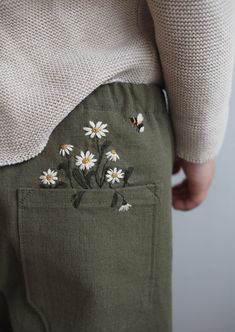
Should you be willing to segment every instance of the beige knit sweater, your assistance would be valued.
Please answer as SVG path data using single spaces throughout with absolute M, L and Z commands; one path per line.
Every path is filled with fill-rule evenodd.
M 37 156 L 44 148 L 53 129 L 80 102 L 99 85 L 115 81 L 139 83 L 157 83 L 166 90 L 176 138 L 176 154 L 189 161 L 201 163 L 213 158 L 218 154 L 222 145 L 227 123 L 232 77 L 234 53 L 234 0 L 41 0 L 0 0 L 0 165 L 14 164 Z

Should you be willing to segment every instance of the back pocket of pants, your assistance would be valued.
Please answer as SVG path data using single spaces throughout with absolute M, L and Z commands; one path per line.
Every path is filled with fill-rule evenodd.
M 155 257 L 155 250 L 159 217 L 160 202 L 159 197 L 160 185 L 152 184 L 143 185 L 121 188 L 120 192 L 132 206 L 128 211 L 121 212 L 117 209 L 110 206 L 114 191 L 110 189 L 96 189 L 86 190 L 78 209 L 73 207 L 70 200 L 71 195 L 77 191 L 73 189 L 45 189 L 23 188 L 18 189 L 18 223 L 22 262 L 27 292 L 28 301 L 38 312 L 50 331 L 109 331 L 115 325 L 115 331 L 123 331 L 122 322 L 129 326 L 149 310 L 151 304 L 152 282 Z

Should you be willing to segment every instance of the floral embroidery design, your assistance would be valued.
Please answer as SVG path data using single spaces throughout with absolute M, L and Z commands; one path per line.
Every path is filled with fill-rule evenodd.
M 59 152 L 61 156 L 62 154 L 63 158 L 65 155 L 70 155 L 70 154 L 73 150 L 74 146 L 69 144 L 63 144 L 61 147 Z
M 83 151 L 81 151 L 80 154 L 80 156 L 76 156 L 76 162 L 75 164 L 80 167 L 81 170 L 88 170 L 94 166 L 97 159 L 93 159 L 94 155 L 89 151 L 87 151 L 85 155 Z
M 123 177 L 124 177 L 124 172 L 123 174 L 122 169 L 117 170 L 116 166 L 114 169 L 110 169 L 108 170 L 106 175 L 107 181 L 112 183 L 112 184 L 116 182 L 118 182 L 118 184 Z
M 118 154 L 117 155 L 116 149 L 115 151 L 114 149 L 106 153 L 106 157 L 110 160 L 116 162 L 118 158 L 119 160 L 120 158 Z
M 67 187 L 68 185 L 72 188 L 79 187 L 79 189 L 71 198 L 72 203 L 75 208 L 79 207 L 81 200 L 87 189 L 91 189 L 95 187 L 101 188 L 105 185 L 110 187 L 114 192 L 111 203 L 111 208 L 118 207 L 118 212 L 124 212 L 129 210 L 133 206 L 127 202 L 123 194 L 117 190 L 118 188 L 128 186 L 128 181 L 133 172 L 134 168 L 130 167 L 125 170 L 117 167 L 112 167 L 112 163 L 117 162 L 120 158 L 115 148 L 112 148 L 112 142 L 106 138 L 106 134 L 110 132 L 107 128 L 107 124 L 105 124 L 100 121 L 97 122 L 89 121 L 90 127 L 83 127 L 86 136 L 89 136 L 94 142 L 94 153 L 88 150 L 81 150 L 79 154 L 74 156 L 74 146 L 70 144 L 62 144 L 59 149 L 59 153 L 63 161 L 57 166 L 57 171 L 49 169 L 42 174 L 39 178 L 41 188 L 50 188 Z M 57 174 L 61 171 L 68 181 L 68 183 L 61 181 Z
M 107 136 L 106 135 L 105 133 L 109 131 L 106 129 L 105 129 L 107 126 L 107 124 L 102 124 L 101 120 L 100 122 L 99 120 L 96 124 L 92 121 L 89 121 L 91 127 L 86 127 L 82 128 L 86 131 L 85 135 L 89 135 L 91 138 L 98 137 L 99 139 L 103 136 Z
M 58 182 L 57 172 L 52 170 L 49 167 L 48 171 L 44 171 L 42 175 L 40 177 L 41 182 L 43 186 L 48 186 L 55 187 L 56 185 L 57 180 Z

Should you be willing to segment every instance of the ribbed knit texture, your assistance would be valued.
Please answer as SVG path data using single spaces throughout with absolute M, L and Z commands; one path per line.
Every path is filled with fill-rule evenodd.
M 233 0 L 199 0 L 195 1 L 181 0 L 122 0 L 49 0 L 45 1 L 31 0 L 1 0 L 0 5 L 0 151 L 0 165 L 14 164 L 37 156 L 44 148 L 53 129 L 90 93 L 101 84 L 117 81 L 137 83 L 157 83 L 166 90 L 175 133 L 177 155 L 189 161 L 201 163 L 213 158 L 219 153 L 223 142 L 228 118 L 234 56 L 234 15 Z

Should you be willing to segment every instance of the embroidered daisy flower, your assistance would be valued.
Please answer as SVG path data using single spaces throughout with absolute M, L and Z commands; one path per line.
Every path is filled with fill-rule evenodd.
M 75 164 L 80 167 L 81 170 L 88 170 L 94 166 L 97 159 L 94 159 L 94 154 L 93 154 L 89 151 L 88 150 L 85 154 L 82 150 L 80 153 L 80 156 L 76 156 L 76 162 Z
M 114 161 L 116 162 L 118 158 L 119 160 L 120 158 L 115 149 L 112 149 L 112 150 L 106 153 L 106 156 L 109 160 Z
M 65 155 L 70 155 L 70 154 L 73 150 L 74 146 L 69 144 L 62 144 L 60 148 L 60 152 L 59 150 L 60 156 L 61 154 L 64 158 Z
M 106 134 L 104 134 L 108 132 L 107 128 L 106 130 L 107 124 L 104 124 L 100 121 L 99 120 L 96 124 L 92 121 L 89 121 L 89 123 L 91 127 L 83 127 L 84 131 L 86 131 L 85 135 L 89 135 L 92 139 L 93 138 L 96 136 L 100 139 L 102 136 L 106 136 Z
M 125 201 L 123 201 L 121 207 L 119 209 L 120 212 L 123 212 L 128 211 L 130 207 L 131 207 L 133 206 Z
M 116 182 L 118 182 L 119 184 L 120 180 L 124 177 L 124 173 L 121 168 L 120 170 L 119 168 L 119 170 L 115 167 L 114 169 L 110 169 L 107 171 L 106 178 L 107 176 L 107 181 L 112 183 L 112 184 Z
M 58 181 L 57 172 L 50 169 L 50 168 L 46 171 L 43 171 L 43 175 L 40 176 L 40 181 L 41 179 L 42 184 L 47 185 L 52 185 L 56 184 L 57 179 Z

